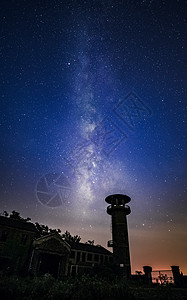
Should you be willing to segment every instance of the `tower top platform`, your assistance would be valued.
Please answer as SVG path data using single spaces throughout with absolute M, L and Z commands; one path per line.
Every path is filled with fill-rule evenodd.
M 131 198 L 129 196 L 121 194 L 112 194 L 114 195 L 110 195 L 105 198 L 105 201 L 110 204 L 114 204 L 123 205 L 130 202 L 131 200 Z

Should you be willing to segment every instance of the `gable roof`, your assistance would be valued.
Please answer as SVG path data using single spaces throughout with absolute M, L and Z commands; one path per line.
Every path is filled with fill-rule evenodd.
M 30 222 L 27 222 L 23 220 L 19 220 L 12 218 L 8 217 L 0 216 L 0 225 L 3 225 L 9 227 L 16 228 L 29 231 L 36 232 L 37 234 L 37 230 L 34 224 Z
M 100 254 L 107 255 L 112 255 L 114 254 L 103 247 L 101 246 L 92 245 L 78 242 L 79 243 L 71 242 L 68 241 L 68 243 L 71 247 L 72 250 L 79 250 L 89 252 Z
M 57 241 L 62 245 L 68 250 L 69 253 L 70 251 L 71 246 L 64 240 L 62 238 L 58 233 L 50 233 L 52 234 L 48 234 L 40 237 L 34 240 L 33 245 L 43 245 L 41 244 L 49 241 L 57 240 L 55 241 Z

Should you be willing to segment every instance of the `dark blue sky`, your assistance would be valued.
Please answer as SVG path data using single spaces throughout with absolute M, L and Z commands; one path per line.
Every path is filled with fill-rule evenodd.
M 156 268 L 179 264 L 187 273 L 187 265 L 185 265 L 187 208 L 186 198 L 187 166 L 186 119 L 187 104 L 185 91 L 185 25 L 185 1 L 121 1 L 77 1 L 65 0 L 41 1 L 1 1 L 0 13 L 1 17 L 0 73 L 1 79 L 1 119 L 0 123 L 1 145 L 0 151 L 1 199 L 0 206 L 1 210 L 17 210 L 25 217 L 30 216 L 32 220 L 79 234 L 83 240 L 92 239 L 105 246 L 110 236 L 110 219 L 106 212 L 105 196 L 113 192 L 128 194 L 132 199 L 131 206 L 132 214 L 128 217 L 133 270 L 149 264 Z

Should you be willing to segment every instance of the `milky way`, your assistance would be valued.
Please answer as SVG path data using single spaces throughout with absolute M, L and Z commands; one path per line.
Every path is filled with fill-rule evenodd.
M 25 217 L 29 216 L 35 222 L 46 224 L 50 227 L 68 230 L 73 234 L 79 234 L 83 241 L 90 239 L 104 246 L 111 237 L 110 226 L 110 218 L 106 212 L 105 196 L 114 193 L 123 193 L 131 197 L 130 205 L 132 213 L 128 216 L 132 269 L 140 269 L 144 265 L 151 265 L 155 268 L 168 268 L 173 264 L 180 265 L 183 271 L 187 273 L 187 267 L 185 259 L 187 210 L 186 201 L 186 117 L 184 45 L 185 41 L 185 6 L 183 1 L 95 1 L 63 1 L 59 0 L 40 2 L 9 1 L 1 3 L 1 81 L 1 176 L 1 211 L 17 210 Z

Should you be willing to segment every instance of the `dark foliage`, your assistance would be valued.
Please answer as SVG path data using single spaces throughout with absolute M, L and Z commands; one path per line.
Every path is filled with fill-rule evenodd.
M 64 240 L 68 242 L 72 242 L 79 243 L 81 239 L 81 237 L 77 235 L 73 236 L 69 233 L 71 232 L 65 231 L 65 233 L 61 235 Z
M 69 278 L 62 281 L 56 280 L 49 274 L 45 274 L 44 276 L 36 278 L 22 278 L 14 276 L 10 277 L 0 276 L 0 291 L 1 299 L 6 300 L 10 299 L 19 300 L 89 300 L 148 300 L 152 299 L 167 300 L 185 300 L 187 296 L 187 289 L 179 289 L 165 286 L 165 287 L 160 286 L 154 287 L 140 287 L 132 285 L 130 282 L 126 282 L 123 278 L 110 280 L 104 279 L 98 276 L 85 276 L 74 278 Z
M 14 210 L 9 214 L 7 211 L 3 211 L 3 213 L 1 213 L 2 216 L 9 217 L 9 218 L 23 221 L 27 222 L 31 220 L 32 219 L 28 217 L 26 218 L 21 217 L 19 212 L 18 212 Z

